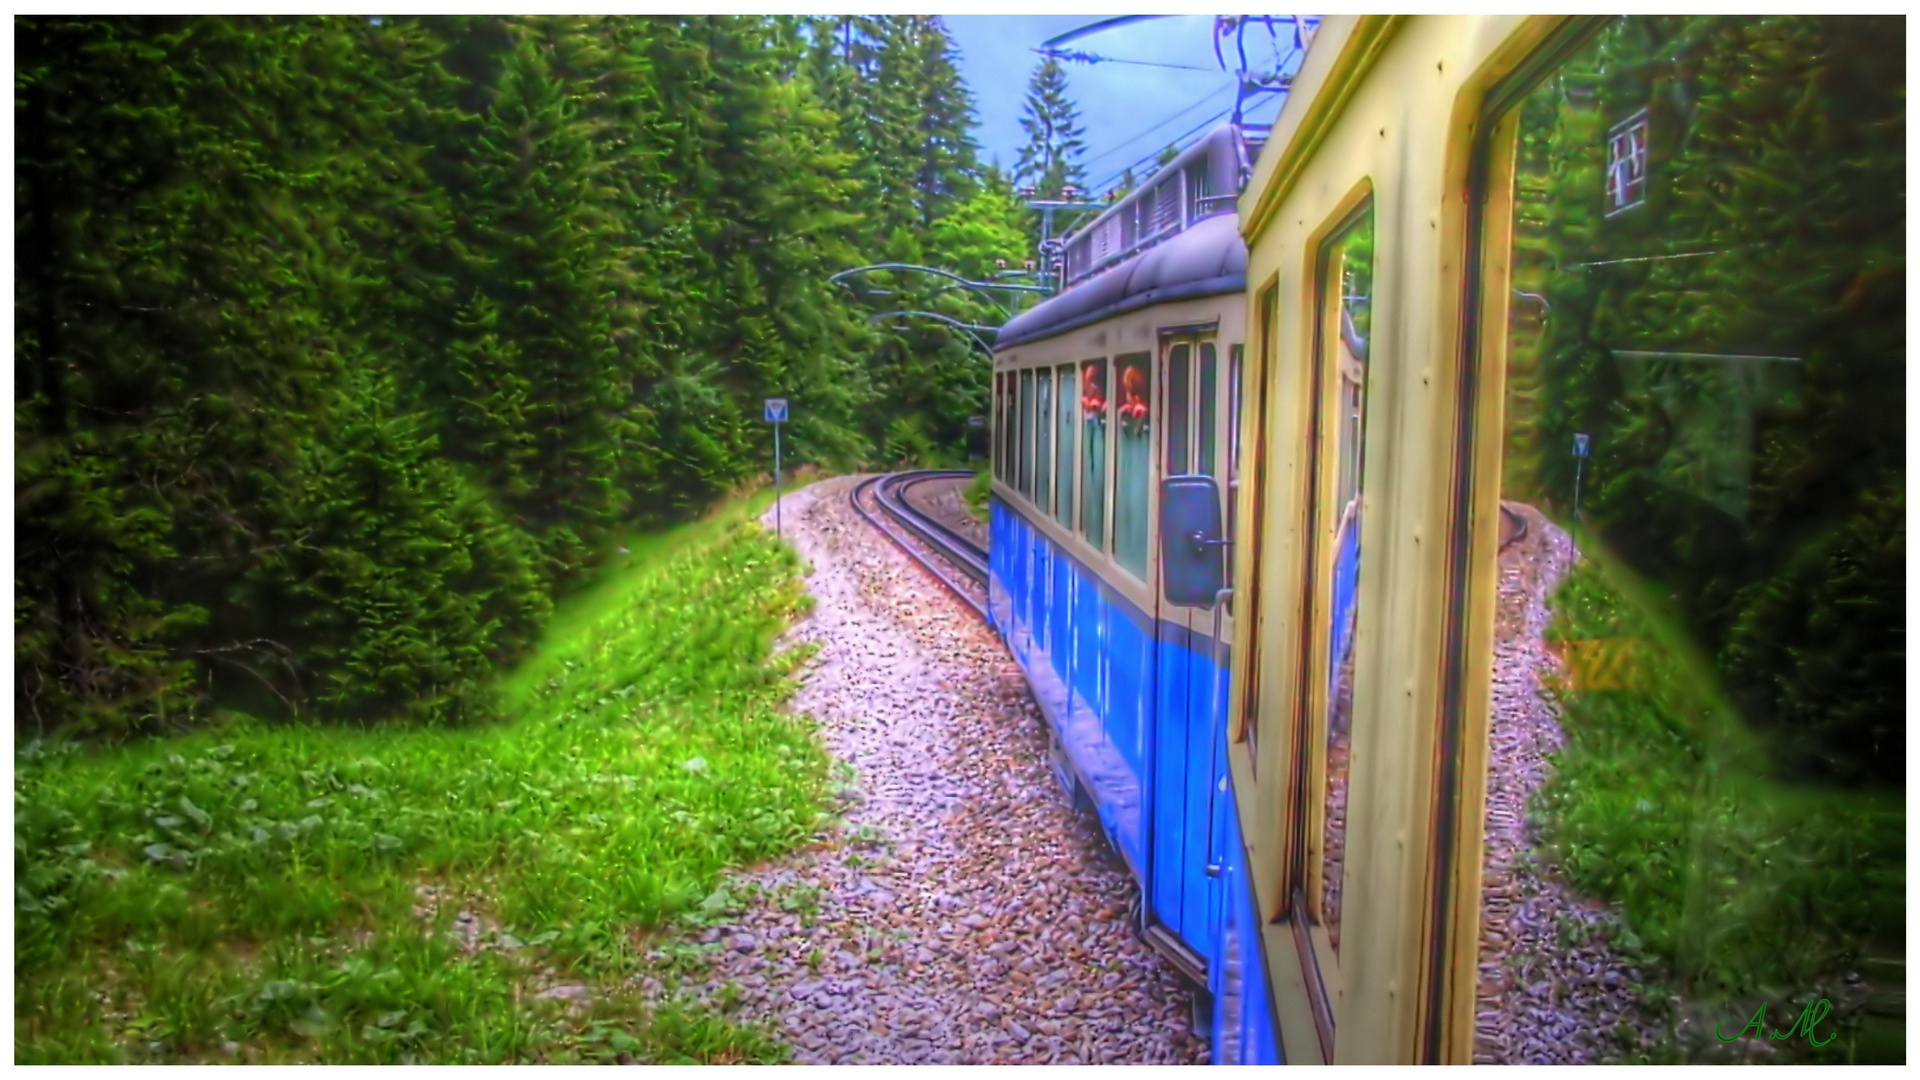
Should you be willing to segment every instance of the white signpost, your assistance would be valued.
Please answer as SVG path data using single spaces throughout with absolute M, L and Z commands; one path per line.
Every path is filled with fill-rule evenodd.
M 776 536 L 783 536 L 780 501 L 781 495 L 781 427 L 788 419 L 788 404 L 785 398 L 764 398 L 764 420 L 774 426 L 774 480 L 776 491 Z

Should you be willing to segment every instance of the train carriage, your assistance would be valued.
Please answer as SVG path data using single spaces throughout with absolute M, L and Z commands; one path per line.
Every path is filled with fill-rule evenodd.
M 1265 142 L 1234 127 L 1220 130 L 1068 241 L 1066 292 L 1006 325 L 995 354 L 991 618 L 1026 672 L 1058 741 L 1059 768 L 1140 879 L 1143 932 L 1208 993 L 1217 1063 L 1850 1059 L 1904 1060 L 1904 41 L 1900 22 L 1829 17 L 1327 17 Z M 1807 1047 L 1704 1037 L 1717 1020 L 1743 1024 L 1773 996 L 1777 1026 L 1813 1038 Z M 1846 1039 L 1811 1035 L 1831 997 Z
M 1182 602 L 1162 588 L 1158 525 L 1161 478 L 1203 474 L 1232 489 L 1239 377 L 1245 342 L 1245 250 L 1232 208 L 1259 146 L 1258 133 L 1227 125 L 1201 141 L 1065 243 L 1067 291 L 1009 322 L 999 333 L 995 359 L 996 475 L 991 519 L 991 616 L 1026 673 L 1056 738 L 1058 770 L 1068 789 L 1084 799 L 1143 886 L 1143 932 L 1193 980 L 1215 989 L 1249 962 L 1223 963 L 1222 900 L 1238 882 L 1221 753 L 1231 612 L 1224 601 Z

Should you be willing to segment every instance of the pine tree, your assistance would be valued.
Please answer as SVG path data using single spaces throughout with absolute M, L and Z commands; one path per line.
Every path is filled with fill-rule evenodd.
M 918 166 L 914 178 L 915 198 L 923 228 L 934 225 L 972 192 L 977 184 L 978 150 L 969 130 L 976 124 L 972 95 L 959 75 L 957 54 L 939 16 L 909 16 L 899 18 L 899 45 L 919 119 L 916 126 Z
M 998 179 L 977 176 L 969 97 L 937 18 L 474 18 L 23 19 L 18 22 L 16 226 L 16 709 L 25 725 L 112 732 L 180 726 L 216 705 L 270 716 L 484 718 L 489 676 L 529 646 L 557 593 L 577 585 L 614 530 L 687 513 L 767 467 L 759 398 L 786 395 L 796 406 L 789 453 L 852 466 L 876 449 L 933 457 L 963 445 L 964 417 L 983 410 L 988 366 L 965 338 L 932 323 L 881 330 L 830 274 L 869 261 L 950 262 L 980 276 L 993 258 L 1016 258 L 1022 212 Z M 999 309 L 966 293 L 903 280 L 891 304 L 992 323 Z
M 1015 180 L 1018 185 L 1034 187 L 1040 198 L 1059 199 L 1067 185 L 1084 185 L 1084 170 L 1078 160 L 1085 147 L 1078 111 L 1069 98 L 1065 73 L 1055 58 L 1048 57 L 1039 66 L 1030 80 L 1025 113 L 1020 123 L 1029 141 L 1020 151 L 1015 168 Z

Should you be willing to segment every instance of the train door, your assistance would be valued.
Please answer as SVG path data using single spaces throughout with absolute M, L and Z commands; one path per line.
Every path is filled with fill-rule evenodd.
M 1217 963 L 1219 896 L 1215 800 L 1220 797 L 1224 765 L 1218 750 L 1227 695 L 1225 645 L 1231 628 L 1220 605 L 1192 606 L 1173 603 L 1160 590 L 1156 597 L 1156 624 L 1160 629 L 1154 722 L 1152 872 L 1149 883 L 1149 932 L 1198 981 Z M 1159 388 L 1163 437 L 1158 443 L 1160 475 L 1220 474 L 1225 453 L 1222 417 L 1226 390 L 1221 349 L 1212 329 L 1164 334 L 1159 345 Z

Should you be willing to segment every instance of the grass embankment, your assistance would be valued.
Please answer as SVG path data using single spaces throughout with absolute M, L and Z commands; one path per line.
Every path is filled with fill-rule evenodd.
M 989 504 L 992 475 L 990 466 L 982 467 L 964 490 L 964 502 L 972 516 L 978 521 L 985 522 L 989 519 Z
M 538 654 L 504 679 L 511 723 L 480 729 L 351 730 L 241 722 L 216 731 L 96 752 L 30 747 L 16 758 L 16 1061 L 395 1061 L 776 1060 L 785 1052 L 769 1038 L 686 1006 L 648 1014 L 626 986 L 647 951 L 646 930 L 702 904 L 722 868 L 790 850 L 814 833 L 828 772 L 810 724 L 779 712 L 798 653 L 771 655 L 775 635 L 805 602 L 795 556 L 743 521 L 764 496 L 674 533 L 632 541 L 632 554 L 594 592 L 563 605 Z M 538 993 L 549 984 L 591 987 L 592 1005 L 572 1013 Z M 463 931 L 453 920 L 463 909 L 480 917 Z
M 1567 744 L 1539 801 L 1555 859 L 1582 892 L 1620 905 L 1631 929 L 1622 945 L 1664 973 L 1699 1021 L 1723 1020 L 1729 1031 L 1744 1026 L 1760 1001 L 1770 1002 L 1768 1030 L 1785 1032 L 1807 998 L 1837 988 L 1849 968 L 1874 974 L 1872 957 L 1904 957 L 1904 793 L 1791 784 L 1772 778 L 1768 745 L 1707 689 L 1719 682 L 1706 658 L 1691 657 L 1667 620 L 1649 617 L 1653 602 L 1628 603 L 1644 591 L 1590 557 L 1571 573 L 1557 594 L 1550 640 L 1631 642 L 1630 665 L 1618 668 L 1608 687 L 1559 688 Z M 1884 1022 L 1853 1025 L 1815 1054 L 1822 1060 L 1883 1060 L 1889 1052 L 1904 1057 L 1904 1039 Z M 1796 1056 L 1809 1050 L 1804 1038 L 1770 1044 Z M 1828 1018 L 1818 1037 L 1835 1036 L 1836 1018 Z

